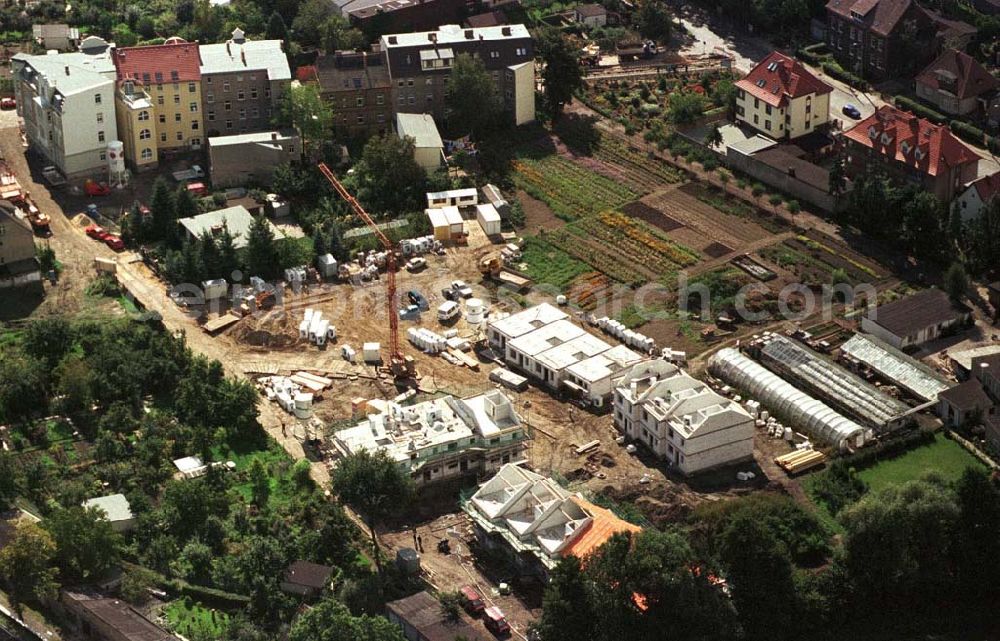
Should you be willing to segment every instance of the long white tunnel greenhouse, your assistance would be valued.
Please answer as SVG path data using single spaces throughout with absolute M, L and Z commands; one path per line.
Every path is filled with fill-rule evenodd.
M 865 428 L 840 414 L 824 403 L 799 390 L 734 348 L 725 348 L 713 355 L 709 362 L 709 371 L 715 376 L 759 401 L 775 415 L 780 417 L 792 426 L 798 428 L 821 443 L 844 449 L 850 445 L 859 446 L 865 442 Z

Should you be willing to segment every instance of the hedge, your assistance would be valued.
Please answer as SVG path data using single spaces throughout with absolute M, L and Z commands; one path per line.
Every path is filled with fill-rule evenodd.
M 813 65 L 820 65 L 823 61 L 821 56 L 807 50 L 808 49 L 802 48 L 797 53 L 797 57 Z
M 875 446 L 865 448 L 853 454 L 842 457 L 840 460 L 850 467 L 861 469 L 871 466 L 883 460 L 894 458 L 918 447 L 931 444 L 935 441 L 935 432 L 920 429 L 881 441 Z
M 823 71 L 832 77 L 847 83 L 861 90 L 867 90 L 869 84 L 863 78 L 845 70 L 835 63 L 829 62 L 824 62 L 820 65 Z
M 979 146 L 983 146 L 986 135 L 984 131 L 976 127 L 964 122 L 956 120 L 952 120 L 950 124 L 950 128 L 957 136 L 970 143 Z
M 212 588 L 190 584 L 180 580 L 168 579 L 162 584 L 166 591 L 183 596 L 189 596 L 193 599 L 208 606 L 227 610 L 244 608 L 249 602 L 249 597 L 235 594 Z
M 910 111 L 916 115 L 927 119 L 937 124 L 948 124 L 948 117 L 916 101 L 904 96 L 895 96 L 894 101 L 896 106 L 905 110 Z
M 990 137 L 987 141 L 987 149 L 994 154 L 1000 154 L 1000 137 Z

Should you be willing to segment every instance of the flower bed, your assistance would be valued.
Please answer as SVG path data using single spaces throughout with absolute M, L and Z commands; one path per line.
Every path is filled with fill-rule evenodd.
M 532 196 L 546 203 L 558 217 L 568 221 L 606 209 L 618 207 L 637 198 L 638 194 L 627 186 L 583 167 L 559 155 L 550 155 L 540 158 L 519 158 L 513 162 L 514 172 L 512 177 L 516 185 Z

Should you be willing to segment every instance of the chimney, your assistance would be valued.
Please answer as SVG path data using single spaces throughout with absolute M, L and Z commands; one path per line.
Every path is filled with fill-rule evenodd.
M 788 167 L 787 170 L 787 175 L 793 178 L 795 178 L 796 174 L 794 167 Z
M 272 141 L 276 141 L 278 137 L 278 136 L 277 132 L 272 132 L 271 135 L 271 139 Z
M 398 38 L 394 35 L 388 37 L 388 43 L 392 45 L 394 45 L 398 43 Z
M 474 39 L 474 33 L 472 29 L 468 29 L 464 31 L 465 38 L 470 40 Z
M 68 76 L 70 75 L 70 68 L 68 65 L 64 67 L 65 75 Z
M 231 41 L 229 40 L 226 41 L 226 46 L 227 54 L 230 55 L 231 55 L 230 47 Z
M 502 35 L 505 36 L 510 36 L 511 34 L 511 30 L 509 26 L 506 26 L 502 27 Z
M 245 51 L 245 50 L 241 48 L 241 59 L 242 61 L 244 66 L 247 66 Z

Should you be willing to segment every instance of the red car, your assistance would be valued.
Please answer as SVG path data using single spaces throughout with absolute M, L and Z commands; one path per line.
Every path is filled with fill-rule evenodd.
M 16 109 L 16 99 L 7 97 L 7 98 L 0 99 L 0 109 L 7 110 Z
M 460 588 L 460 592 L 462 599 L 462 604 L 465 610 L 471 615 L 475 616 L 484 611 L 485 605 L 479 593 L 471 586 L 466 585 Z
M 97 225 L 90 225 L 85 228 L 85 233 L 91 238 L 99 240 L 103 240 L 109 234 L 103 228 Z
M 116 235 L 112 234 L 105 234 L 103 240 L 108 247 L 115 251 L 122 251 L 125 247 L 124 243 L 121 238 Z
M 511 629 L 502 611 L 498 607 L 494 606 L 485 609 L 483 621 L 486 628 L 496 636 L 500 637 L 510 634 Z
M 87 180 L 84 184 L 84 193 L 88 196 L 105 196 L 110 194 L 110 189 L 105 183 L 99 183 L 92 180 Z

